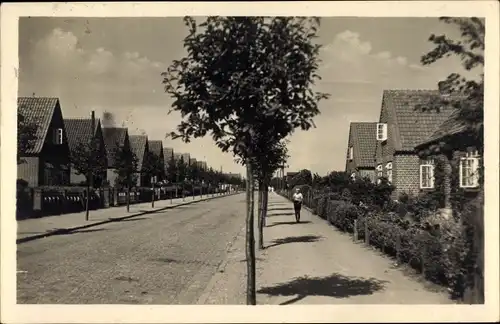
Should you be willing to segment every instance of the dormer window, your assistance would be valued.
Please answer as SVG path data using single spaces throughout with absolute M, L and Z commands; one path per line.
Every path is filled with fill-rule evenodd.
M 54 130 L 54 144 L 59 145 L 63 144 L 63 130 L 62 128 L 58 128 Z
M 376 135 L 377 137 L 377 141 L 383 141 L 387 140 L 387 124 L 385 123 L 377 123 L 377 131 Z
M 352 161 L 353 159 L 353 147 L 351 146 L 350 148 L 349 146 L 348 159 Z

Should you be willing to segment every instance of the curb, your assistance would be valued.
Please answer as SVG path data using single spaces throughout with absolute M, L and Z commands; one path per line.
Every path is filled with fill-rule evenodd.
M 112 218 L 102 221 L 90 224 L 52 230 L 48 232 L 31 236 L 23 237 L 25 238 L 16 239 L 16 244 L 19 244 L 51 236 L 70 233 L 77 230 L 84 229 L 101 225 L 114 222 L 117 222 L 135 217 L 149 214 L 164 210 L 173 209 L 180 206 L 184 206 L 199 202 L 201 202 L 215 199 L 237 195 L 243 193 L 241 192 L 220 196 L 203 198 L 203 199 L 181 203 L 173 206 L 169 206 L 163 207 L 149 211 L 134 214 L 120 217 Z
M 215 273 L 210 280 L 202 293 L 195 303 L 197 305 L 205 305 L 207 300 L 210 296 L 214 288 L 218 282 L 220 278 L 220 273 L 223 273 L 229 261 L 229 252 L 232 248 L 238 239 L 241 234 L 245 232 L 246 228 L 246 225 L 240 229 L 234 237 L 231 243 L 227 245 L 226 251 L 228 254 L 225 259 L 222 260 L 217 267 Z

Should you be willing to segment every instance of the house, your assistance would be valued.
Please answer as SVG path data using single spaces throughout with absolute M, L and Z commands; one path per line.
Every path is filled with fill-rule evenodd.
M 207 163 L 204 161 L 197 161 L 196 163 L 198 168 L 205 171 L 207 170 Z
M 441 93 L 437 90 L 385 90 L 383 94 L 381 111 L 374 135 L 377 141 L 375 152 L 376 165 L 375 169 L 377 182 L 384 177 L 394 186 L 393 199 L 398 199 L 402 193 L 414 195 L 419 193 L 419 171 L 420 159 L 414 147 L 431 135 L 433 131 L 449 117 L 452 111 L 452 107 L 444 106 L 439 111 L 422 109 L 428 107 L 431 101 L 440 97 Z
M 177 162 L 181 160 L 182 158 L 182 153 L 178 153 L 174 152 L 173 155 L 175 161 Z
M 459 119 L 459 110 L 454 110 L 450 117 L 442 123 L 437 126 L 435 130 L 431 135 L 416 146 L 420 159 L 419 186 L 422 191 L 442 190 L 444 198 L 443 205 L 441 210 L 443 217 L 448 218 L 452 212 L 451 195 L 458 190 L 462 190 L 467 198 L 472 199 L 476 197 L 481 185 L 481 161 L 483 153 L 483 148 L 479 146 L 474 136 L 468 133 L 468 128 L 466 124 Z M 438 184 L 436 179 L 437 170 L 443 175 Z M 440 188 L 435 187 L 440 184 Z
M 115 154 L 118 149 L 123 149 L 130 150 L 130 141 L 128 132 L 128 128 L 110 127 L 103 127 L 102 129 L 104 141 L 108 163 L 107 175 L 106 176 L 107 180 L 110 185 L 115 186 L 117 177 L 115 164 Z
M 71 153 L 74 153 L 81 144 L 90 145 L 91 139 L 95 137 L 96 152 L 98 152 L 94 158 L 100 159 L 100 165 L 103 165 L 107 168 L 108 163 L 103 134 L 99 118 L 95 120 L 94 129 L 92 132 L 92 120 L 89 118 L 76 118 L 74 119 L 64 119 L 64 122 L 68 139 L 69 148 Z M 78 174 L 78 172 L 73 165 L 71 165 L 70 182 L 72 184 L 81 184 L 86 182 L 86 175 L 82 174 Z M 105 170 L 100 176 L 94 176 L 92 184 L 96 187 L 100 187 L 103 182 L 107 180 L 107 173 Z
M 165 171 L 165 160 L 163 148 L 163 144 L 161 140 L 150 140 L 152 141 L 148 141 L 149 151 L 151 153 L 156 156 L 159 160 L 161 165 L 161 171 L 156 174 L 157 178 L 157 181 L 161 181 L 164 180 L 166 172 Z
M 375 134 L 376 132 L 377 122 L 352 122 L 350 125 L 346 163 L 346 172 L 353 178 L 369 178 L 373 183 L 375 180 L 375 160 L 373 154 L 375 151 L 377 143 Z
M 22 115 L 26 123 L 36 127 L 35 138 L 30 146 L 24 151 L 20 153 L 21 162 L 17 167 L 17 178 L 27 181 L 29 187 L 47 186 L 64 185 L 68 185 L 70 180 L 70 152 L 60 103 L 58 98 L 44 97 L 19 97 L 17 101 L 18 109 L 18 113 Z
M 185 164 L 189 165 L 190 161 L 190 153 L 182 153 L 182 158 Z
M 144 163 L 149 151 L 148 139 L 146 135 L 130 135 L 130 145 L 132 152 L 136 155 L 138 164 L 137 165 L 139 171 L 138 172 L 139 175 L 137 181 L 137 186 L 140 187 L 150 186 L 151 179 L 147 179 L 147 176 L 144 171 Z
M 165 148 L 164 146 L 163 150 L 164 154 L 164 162 L 165 174 L 168 178 L 169 169 L 169 165 L 170 163 L 174 158 L 174 150 L 171 148 Z
M 192 165 L 197 166 L 197 162 L 196 158 L 190 158 L 189 163 L 189 165 L 194 166 Z

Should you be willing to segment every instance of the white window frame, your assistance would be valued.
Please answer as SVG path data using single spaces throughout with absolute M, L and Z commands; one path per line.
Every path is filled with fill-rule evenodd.
M 424 163 L 420 165 L 419 179 L 420 189 L 434 189 L 435 184 L 434 167 L 435 169 L 434 164 L 433 165 L 430 161 Z M 429 181 L 429 183 L 424 183 L 423 170 L 428 167 L 428 174 L 430 174 Z
M 376 134 L 377 141 L 383 141 L 387 140 L 387 123 L 377 123 Z
M 480 158 L 476 150 L 475 152 L 471 152 L 466 154 L 466 156 L 460 158 L 459 171 L 459 184 L 460 188 L 477 188 L 479 185 L 479 166 Z M 465 165 L 469 160 L 472 164 L 469 166 L 472 170 L 469 175 L 469 176 L 471 181 L 467 181 L 469 178 L 464 178 L 465 172 L 464 174 L 464 169 Z
M 351 162 L 353 159 L 353 147 L 351 146 L 350 145 L 348 154 L 348 158 Z
M 63 144 L 63 130 L 62 128 L 58 128 L 54 130 L 54 137 L 55 135 L 54 141 L 56 145 L 60 145 Z
M 389 183 L 392 183 L 392 162 L 388 162 L 386 165 L 386 169 L 387 179 Z
M 383 168 L 382 164 L 378 164 L 380 165 L 377 165 L 376 169 L 377 173 L 377 183 L 381 182 L 379 181 L 382 176 L 383 178 L 383 171 L 382 173 Z

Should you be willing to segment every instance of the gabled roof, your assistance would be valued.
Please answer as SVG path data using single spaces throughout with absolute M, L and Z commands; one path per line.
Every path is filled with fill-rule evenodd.
M 178 161 L 179 160 L 181 159 L 182 155 L 182 153 L 180 153 L 174 152 L 173 157 L 174 155 L 174 160 Z
M 36 154 L 40 153 L 43 147 L 48 130 L 56 107 L 59 103 L 59 99 L 51 97 L 19 97 L 17 100 L 18 112 L 23 115 L 27 123 L 37 125 L 36 135 L 36 139 L 33 144 L 25 153 L 30 154 Z
M 94 136 L 100 126 L 100 120 L 95 118 L 95 122 L 94 131 L 92 135 L 91 127 L 92 123 L 91 118 L 75 118 L 73 119 L 64 119 L 64 122 L 70 150 L 75 149 L 81 142 L 90 143 L 91 138 L 94 133 Z
M 451 136 L 467 131 L 467 125 L 462 121 L 458 119 L 460 110 L 456 109 L 451 114 L 448 119 L 436 127 L 436 128 L 432 134 L 417 146 L 421 146 L 435 142 L 447 136 Z
M 108 162 L 110 166 L 115 164 L 114 154 L 117 149 L 125 144 L 125 140 L 127 136 L 128 132 L 127 128 L 110 127 L 102 128 L 105 146 L 107 154 Z
M 377 122 L 353 122 L 350 124 L 349 141 L 349 145 L 353 145 L 353 161 L 357 167 L 375 167 L 374 154 L 377 142 L 376 139 L 376 128 Z
M 165 162 L 166 162 L 173 158 L 174 152 L 173 148 L 166 148 L 164 147 L 163 149 Z
M 445 105 L 438 111 L 435 110 L 423 111 L 418 107 L 425 107 L 431 100 L 440 98 L 440 92 L 437 90 L 384 90 L 383 97 L 383 104 L 393 118 L 395 126 L 393 136 L 395 151 L 413 151 L 416 146 L 430 136 L 437 126 L 441 124 L 449 117 L 453 110 L 451 106 Z
M 159 157 L 163 156 L 162 155 L 163 149 L 162 144 L 163 144 L 161 140 L 150 140 L 149 142 L 148 140 L 148 145 L 149 151 L 158 156 Z
M 144 155 L 148 141 L 147 136 L 145 135 L 130 135 L 129 137 L 130 145 L 132 152 L 136 155 L 138 162 L 138 169 L 141 170 L 143 165 Z

